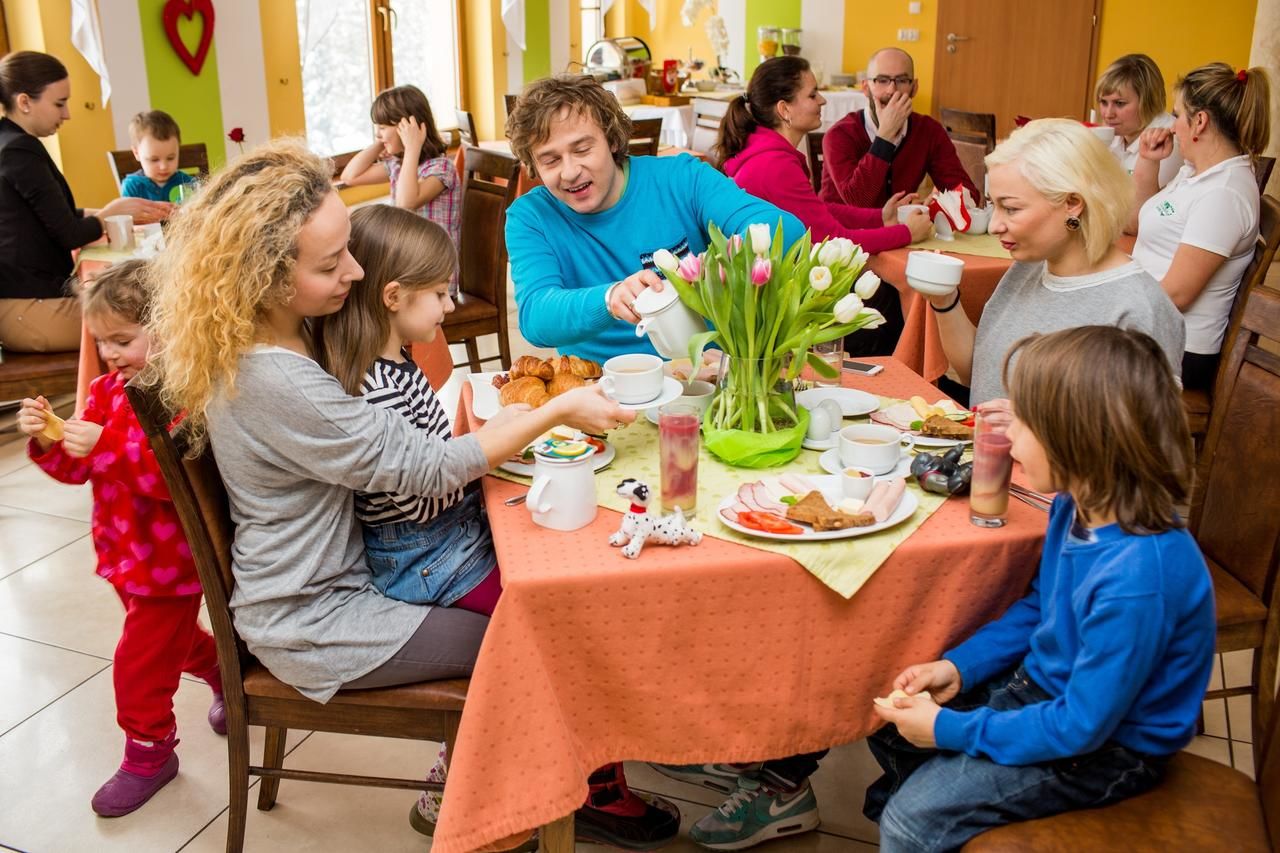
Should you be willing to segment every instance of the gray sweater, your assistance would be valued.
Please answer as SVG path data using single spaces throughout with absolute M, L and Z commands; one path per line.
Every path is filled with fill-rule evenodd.
M 1033 333 L 1046 333 L 1088 325 L 1108 325 L 1141 331 L 1151 336 L 1166 353 L 1175 376 L 1180 377 L 1185 335 L 1184 318 L 1154 279 L 1134 262 L 1103 272 L 1085 276 L 1061 277 L 1048 273 L 1045 262 L 1016 262 L 1008 269 L 985 307 L 976 331 L 971 376 L 971 405 L 1009 396 L 1000 379 L 1006 353 L 1018 339 Z
M 232 556 L 236 586 L 231 601 L 236 626 L 252 653 L 277 677 L 311 698 L 325 703 L 345 683 L 368 673 L 392 657 L 419 627 L 430 608 L 391 600 L 372 587 L 353 501 L 354 490 L 437 496 L 448 495 L 487 472 L 489 466 L 474 435 L 446 441 L 417 429 L 402 416 L 351 396 L 312 359 L 278 347 L 259 347 L 242 357 L 233 396 L 219 395 L 208 410 L 208 434 L 228 493 L 235 534 Z

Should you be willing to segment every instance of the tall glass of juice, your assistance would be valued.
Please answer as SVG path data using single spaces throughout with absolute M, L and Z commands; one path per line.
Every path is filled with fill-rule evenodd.
M 689 404 L 675 402 L 662 407 L 659 411 L 659 425 L 661 480 L 661 502 L 664 512 L 670 512 L 679 506 L 687 518 L 696 511 L 697 483 L 701 414 L 697 408 Z
M 970 495 L 970 516 L 972 524 L 982 527 L 1002 527 L 1007 521 L 1010 480 L 1012 468 L 1011 441 L 1006 432 L 1012 419 L 1008 412 L 990 411 L 976 415 L 974 434 L 974 456 Z

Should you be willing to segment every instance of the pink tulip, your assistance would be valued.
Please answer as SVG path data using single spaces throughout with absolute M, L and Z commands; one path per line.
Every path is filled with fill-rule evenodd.
M 699 257 L 690 253 L 680 260 L 678 267 L 678 273 L 680 277 L 689 282 L 695 282 L 701 277 L 701 261 Z
M 740 234 L 734 234 L 727 240 L 727 253 L 729 257 L 733 257 L 742 249 L 744 242 Z
M 760 286 L 767 283 L 771 275 L 771 261 L 762 257 L 757 257 L 752 266 L 751 271 L 751 280 L 754 285 Z

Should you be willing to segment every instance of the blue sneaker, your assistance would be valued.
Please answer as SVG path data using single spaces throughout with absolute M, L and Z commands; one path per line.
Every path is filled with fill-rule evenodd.
M 651 763 L 652 768 L 667 777 L 691 784 L 702 786 L 726 796 L 735 792 L 738 788 L 738 779 L 741 774 L 757 770 L 762 766 L 758 763 L 749 763 L 735 764 L 729 763 L 715 764 L 668 765 Z
M 766 841 L 811 831 L 819 827 L 820 819 L 816 799 L 807 780 L 798 788 L 788 791 L 768 785 L 749 775 L 739 779 L 737 790 L 716 810 L 699 820 L 690 830 L 690 837 L 701 846 L 715 850 L 739 850 L 749 848 Z

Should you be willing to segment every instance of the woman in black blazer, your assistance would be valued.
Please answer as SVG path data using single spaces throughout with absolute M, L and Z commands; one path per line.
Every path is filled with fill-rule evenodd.
M 65 284 L 73 269 L 71 251 L 101 237 L 104 216 L 128 214 L 140 223 L 155 222 L 168 213 L 171 205 L 139 199 L 116 199 L 100 210 L 77 209 L 70 188 L 38 137 L 52 136 L 70 116 L 67 104 L 71 92 L 67 70 L 57 58 L 41 53 L 21 50 L 0 58 L 0 103 L 5 117 L 0 118 L 0 346 L 8 350 L 32 352 L 77 350 L 82 333 L 77 301 L 65 295 Z

